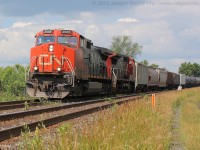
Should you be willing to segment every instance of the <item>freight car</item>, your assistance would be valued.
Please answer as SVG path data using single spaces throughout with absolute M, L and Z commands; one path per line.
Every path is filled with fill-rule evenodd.
M 192 77 L 186 76 L 186 80 L 185 83 L 186 81 L 186 86 L 187 88 L 192 87 L 194 86 L 196 82 L 195 77 Z
M 159 75 L 158 82 L 159 80 L 158 86 L 159 88 L 164 89 L 167 87 L 167 81 L 168 71 L 164 69 L 159 68 L 157 69 L 156 69 Z
M 170 72 L 168 72 L 167 79 L 167 85 L 168 89 L 173 89 L 178 88 L 178 87 L 180 84 L 180 75 L 176 73 Z
M 199 86 L 200 84 L 200 78 L 199 77 L 195 77 L 196 81 L 196 86 Z
M 148 66 L 146 66 L 140 63 L 135 63 L 136 76 L 135 81 L 135 89 L 137 92 L 142 91 L 147 91 L 147 87 L 149 78 Z
M 186 84 L 186 75 L 182 74 L 180 74 L 180 86 L 183 88 L 185 88 Z
M 196 78 L 186 77 L 184 82 L 184 77 L 180 78 L 180 75 L 172 72 L 169 72 L 163 69 L 157 69 L 146 66 L 136 62 L 133 58 L 112 51 L 106 48 L 95 46 L 94 47 L 92 41 L 72 30 L 51 30 L 49 29 L 38 32 L 35 37 L 36 39 L 35 46 L 31 48 L 30 57 L 30 67 L 26 83 L 27 92 L 30 96 L 46 98 L 63 98 L 67 96 L 79 96 L 99 94 L 122 93 L 143 91 L 170 88 L 177 88 L 180 84 L 182 87 L 185 83 L 188 87 L 195 85 L 200 84 L 200 79 Z
M 148 67 L 148 75 L 149 73 L 148 82 L 148 89 L 154 90 L 157 89 L 157 88 L 159 84 L 159 72 L 156 72 L 158 71 L 154 68 L 150 67 Z

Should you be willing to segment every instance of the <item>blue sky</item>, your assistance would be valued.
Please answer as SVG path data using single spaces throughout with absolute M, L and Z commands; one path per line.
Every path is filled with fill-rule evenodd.
M 133 37 L 133 40 L 143 46 L 142 54 L 136 58 L 140 61 L 146 58 L 150 64 L 155 63 L 172 71 L 178 72 L 178 69 L 181 63 L 187 61 L 200 63 L 200 0 L 148 0 L 144 1 L 134 0 L 102 0 L 89 0 L 85 1 L 81 0 L 43 0 L 41 1 L 37 0 L 33 1 L 21 0 L 16 1 L 12 0 L 0 0 L 0 66 L 13 65 L 17 63 L 24 65 L 29 64 L 29 51 L 32 46 L 34 46 L 34 36 L 38 31 L 49 28 L 62 28 L 75 30 L 93 41 L 94 45 L 102 46 L 109 48 L 110 46 L 112 36 L 117 35 L 128 35 Z

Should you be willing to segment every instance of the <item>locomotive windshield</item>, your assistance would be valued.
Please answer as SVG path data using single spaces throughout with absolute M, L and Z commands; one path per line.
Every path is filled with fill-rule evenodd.
M 38 45 L 50 42 L 54 42 L 55 41 L 55 37 L 53 36 L 39 36 L 37 40 L 37 45 Z
M 58 43 L 69 46 L 70 45 L 71 46 L 75 46 L 76 48 L 77 44 L 77 38 L 74 36 L 59 36 L 58 39 Z

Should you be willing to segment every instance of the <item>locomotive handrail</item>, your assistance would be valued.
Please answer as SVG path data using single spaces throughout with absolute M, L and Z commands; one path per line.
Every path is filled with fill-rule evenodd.
M 30 65 L 30 69 L 29 67 L 28 71 L 29 73 L 33 62 L 37 57 L 38 56 L 34 56 L 31 58 Z M 28 66 L 26 66 L 25 71 L 25 82 L 27 79 L 27 70 Z
M 65 59 L 72 73 L 72 84 L 71 82 L 72 86 L 73 88 L 74 86 L 74 82 L 75 72 L 73 68 L 70 60 L 66 57 L 64 57 L 62 56 L 63 59 Z
M 117 70 L 117 68 L 111 68 L 111 70 L 113 74 L 115 79 L 117 79 L 117 77 L 114 71 L 115 70 Z

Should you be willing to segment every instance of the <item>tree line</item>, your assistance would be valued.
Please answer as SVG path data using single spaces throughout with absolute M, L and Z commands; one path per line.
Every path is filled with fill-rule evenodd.
M 4 101 L 6 99 L 23 99 L 23 98 L 25 94 L 25 68 L 21 65 L 17 64 L 13 66 L 1 67 L 0 68 L 0 101 Z
M 200 64 L 188 62 L 184 62 L 184 64 L 183 62 L 179 68 L 179 73 L 184 74 L 188 76 L 191 76 L 200 77 Z

